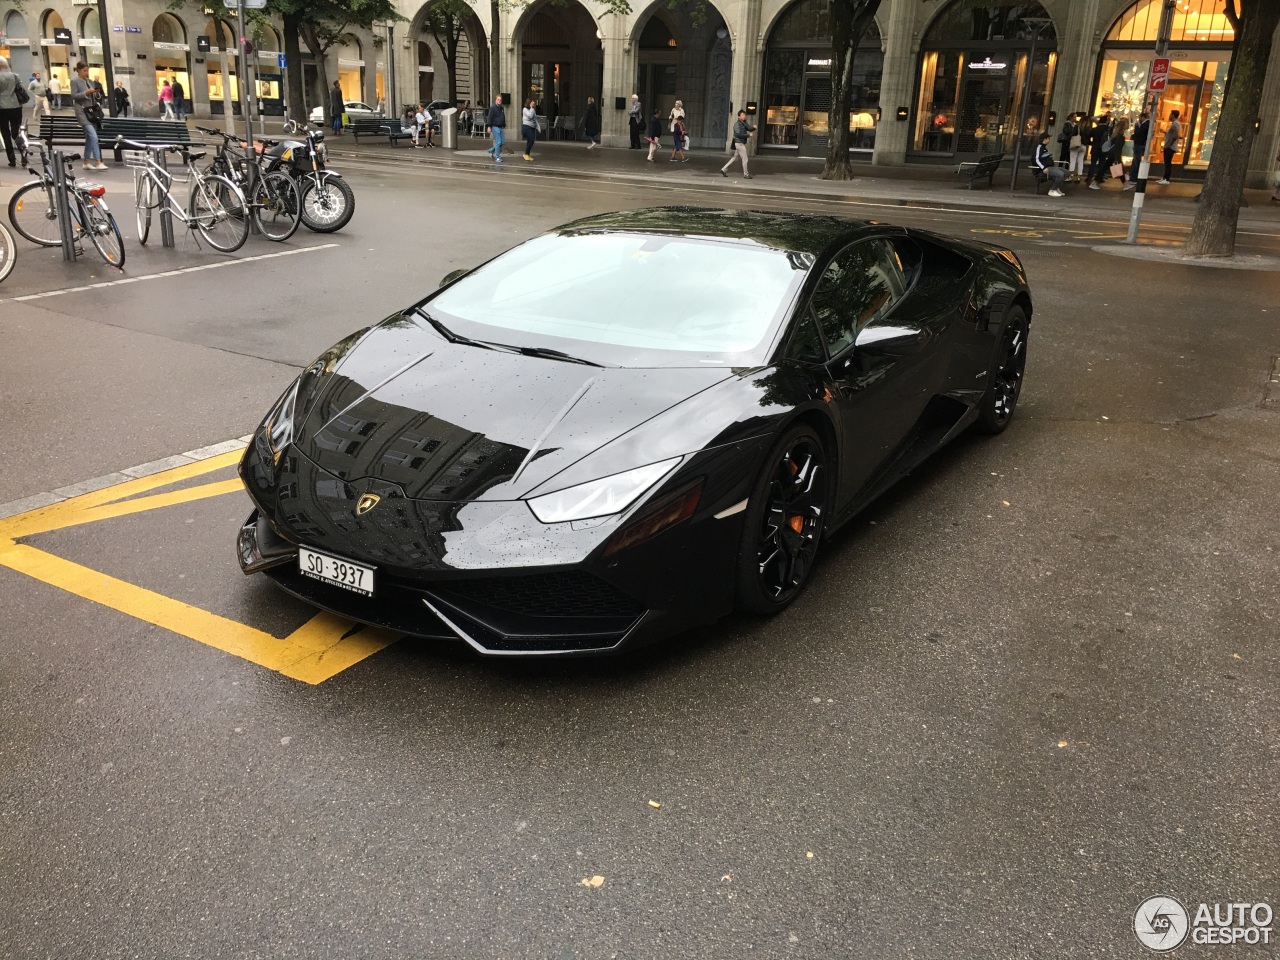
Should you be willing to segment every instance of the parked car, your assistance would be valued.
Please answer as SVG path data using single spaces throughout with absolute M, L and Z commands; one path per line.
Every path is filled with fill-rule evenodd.
M 345 111 L 350 119 L 357 119 L 380 118 L 384 116 L 384 112 L 359 101 L 345 101 Z M 324 124 L 324 107 L 316 106 L 310 112 L 310 122 L 314 124 Z
M 738 611 L 768 615 L 784 610 L 805 588 L 822 540 L 933 453 L 970 427 L 992 435 L 1009 425 L 1022 387 L 1032 303 L 1022 264 L 1010 250 L 903 227 L 824 216 L 669 207 L 596 216 L 553 229 L 471 270 L 451 272 L 427 297 L 340 342 L 308 367 L 267 414 L 240 463 L 240 475 L 255 507 L 237 539 L 241 566 L 318 607 L 402 633 L 462 640 L 489 655 L 598 654 L 641 645 Z

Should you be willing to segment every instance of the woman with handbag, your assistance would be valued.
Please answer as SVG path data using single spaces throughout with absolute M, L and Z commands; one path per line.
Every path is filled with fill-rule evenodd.
M 1099 190 L 1103 181 L 1109 177 L 1123 181 L 1124 170 L 1120 160 L 1128 129 L 1128 118 L 1121 117 L 1113 121 L 1107 129 L 1106 137 L 1101 146 L 1101 152 L 1094 179 L 1089 185 L 1090 189 Z
M 1073 132 L 1068 140 L 1068 166 L 1069 182 L 1078 182 L 1084 177 L 1084 167 L 1087 150 L 1084 140 L 1086 131 L 1084 125 L 1085 118 L 1083 114 L 1076 113 L 1072 124 Z
M 84 170 L 103 170 L 107 169 L 101 158 L 97 127 L 91 114 L 96 113 L 97 121 L 101 123 L 101 109 L 97 103 L 97 93 L 88 78 L 88 65 L 82 61 L 76 63 L 75 70 L 71 83 L 71 97 L 74 114 L 84 130 L 85 136 L 85 146 L 83 156 Z
M 0 139 L 3 139 L 9 167 L 16 167 L 16 152 L 18 148 L 18 137 L 22 122 L 22 106 L 30 100 L 30 95 L 24 87 L 17 75 L 10 70 L 7 59 L 0 57 Z

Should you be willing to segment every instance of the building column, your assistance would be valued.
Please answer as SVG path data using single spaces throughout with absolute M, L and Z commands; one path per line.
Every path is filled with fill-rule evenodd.
M 1054 20 L 1058 38 L 1058 68 L 1049 108 L 1057 114 L 1059 128 L 1067 115 L 1077 111 L 1093 112 L 1093 89 L 1098 51 L 1108 24 L 1099 21 L 1098 0 L 1085 0 L 1071 4 L 1067 16 Z
M 603 27 L 603 88 L 599 105 L 602 125 L 601 142 L 603 146 L 626 147 L 630 145 L 630 138 L 627 109 L 616 110 L 616 98 L 622 97 L 627 104 L 636 84 L 638 52 L 629 41 L 628 17 L 616 14 L 607 19 Z
M 745 0 L 739 8 L 739 16 L 736 22 L 727 24 L 732 45 L 732 59 L 729 115 L 726 119 L 726 130 L 731 132 L 738 112 L 750 101 L 759 101 L 761 96 L 765 40 L 761 32 L 762 0 Z M 748 149 L 753 155 L 759 150 L 759 135 L 749 140 Z M 752 120 L 758 128 L 763 121 L 763 116 L 759 115 Z M 726 143 L 717 146 L 728 149 L 730 133 L 726 133 Z
M 916 17 L 918 0 L 890 0 L 882 9 L 887 11 L 886 29 L 882 31 L 883 61 L 880 96 L 881 117 L 877 127 L 872 163 L 877 165 L 900 166 L 905 164 L 910 141 L 910 109 L 917 66 Z M 897 108 L 908 107 L 908 120 L 898 121 Z

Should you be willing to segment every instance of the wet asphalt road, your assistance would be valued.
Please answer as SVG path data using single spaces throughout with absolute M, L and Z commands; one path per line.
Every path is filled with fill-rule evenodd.
M 1036 298 L 1027 384 L 1016 422 L 1002 437 L 958 441 L 831 541 L 807 593 L 775 621 L 733 618 L 633 660 L 560 663 L 483 662 L 464 650 L 404 639 L 314 687 L 0 566 L 0 954 L 27 957 L 1139 957 L 1133 909 L 1156 893 L 1196 902 L 1280 900 L 1280 703 L 1280 523 L 1280 275 L 1132 261 L 1095 253 L 1096 223 L 1034 228 L 1006 214 L 905 210 L 888 219 L 1010 244 L 1024 258 Z M 480 173 L 350 167 L 360 205 L 354 223 L 332 238 L 302 232 L 282 248 L 252 239 L 232 265 L 159 277 L 160 272 L 222 261 L 196 249 L 129 251 L 130 283 L 59 291 L 119 279 L 87 259 L 73 266 L 30 247 L 0 291 L 0 305 L 1 503 L 248 433 L 298 368 L 339 337 L 391 311 L 454 270 L 576 215 L 665 201 L 779 205 L 711 187 L 693 197 L 656 187 Z M 231 547 L 248 499 L 237 492 L 34 535 L 26 544 L 282 638 L 309 620 L 312 611 L 237 571 Z M 1266 956 L 1264 948 L 1186 946 L 1177 956 Z M 121 172 L 106 175 L 123 228 L 130 219 Z M 1254 252 L 1276 253 L 1276 229 L 1249 241 Z

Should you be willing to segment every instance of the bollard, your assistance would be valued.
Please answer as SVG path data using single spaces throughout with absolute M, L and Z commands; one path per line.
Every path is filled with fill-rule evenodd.
M 168 248 L 174 248 L 176 244 L 173 228 L 171 208 L 167 196 L 160 198 L 159 208 L 159 217 L 162 246 Z M 155 161 L 161 168 L 167 172 L 167 150 L 163 147 L 150 149 L 155 155 Z M 170 178 L 165 186 L 172 190 L 173 183 Z
M 444 149 L 453 150 L 457 149 L 457 118 L 458 110 L 454 108 L 446 108 L 435 112 L 440 123 L 441 135 L 441 145 Z
M 63 256 L 65 261 L 74 261 L 76 257 L 75 245 L 76 227 L 72 222 L 64 158 L 61 151 L 53 151 L 53 173 L 56 215 L 58 219 Z

